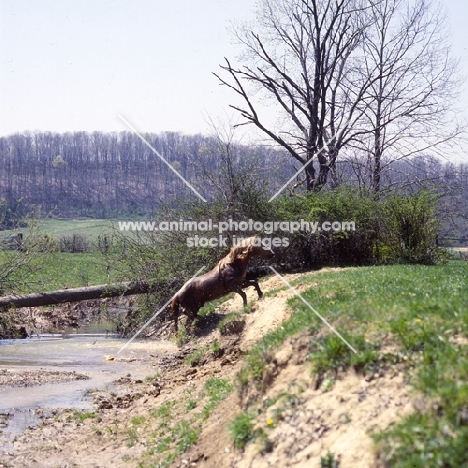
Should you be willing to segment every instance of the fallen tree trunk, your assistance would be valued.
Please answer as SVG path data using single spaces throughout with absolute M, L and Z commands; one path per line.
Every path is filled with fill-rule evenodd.
M 20 307 L 33 307 L 49 305 L 54 305 L 64 303 L 103 298 L 134 295 L 147 293 L 155 289 L 153 284 L 153 286 L 145 282 L 125 282 L 115 284 L 84 287 L 78 288 L 57 290 L 50 292 L 26 294 L 27 295 L 12 295 L 0 297 L 0 309 L 11 306 Z

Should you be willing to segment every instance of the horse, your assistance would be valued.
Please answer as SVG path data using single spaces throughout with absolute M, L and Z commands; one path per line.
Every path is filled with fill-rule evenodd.
M 214 300 L 236 291 L 242 298 L 243 306 L 247 306 L 247 297 L 242 288 L 254 286 L 260 299 L 263 294 L 256 279 L 246 278 L 248 263 L 252 257 L 271 258 L 275 255 L 270 248 L 263 247 L 260 237 L 255 236 L 244 240 L 232 248 L 228 254 L 220 260 L 212 270 L 205 274 L 192 279 L 185 284 L 173 298 L 171 306 L 175 331 L 178 331 L 179 306 L 183 308 L 191 323 L 195 319 L 200 308 L 204 306 L 205 302 Z

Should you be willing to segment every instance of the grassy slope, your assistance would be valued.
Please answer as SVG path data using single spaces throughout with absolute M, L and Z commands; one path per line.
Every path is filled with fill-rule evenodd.
M 397 345 L 407 361 L 410 380 L 415 387 L 437 403 L 408 417 L 384 433 L 376 436 L 380 454 L 387 459 L 387 467 L 411 467 L 442 466 L 451 467 L 468 466 L 468 350 L 465 339 L 468 335 L 468 263 L 459 261 L 451 261 L 439 266 L 401 265 L 349 269 L 321 274 L 319 283 L 304 292 L 303 297 L 330 322 L 359 351 L 355 355 L 335 334 L 331 332 L 303 302 L 296 297 L 288 301 L 294 313 L 278 330 L 266 336 L 246 357 L 247 365 L 239 377 L 240 386 L 247 385 L 253 380 L 261 381 L 265 364 L 265 351 L 277 348 L 286 338 L 306 329 L 313 335 L 310 357 L 314 370 L 321 373 L 351 365 L 364 370 L 379 362 L 389 364 L 397 355 L 389 357 L 388 348 Z M 306 284 L 308 279 L 304 277 L 295 283 Z M 309 280 L 316 282 L 316 277 Z

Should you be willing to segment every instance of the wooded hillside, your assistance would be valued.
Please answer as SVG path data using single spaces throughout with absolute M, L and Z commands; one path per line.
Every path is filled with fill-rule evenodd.
M 63 134 L 46 132 L 27 132 L 0 138 L 0 196 L 13 212 L 20 199 L 22 205 L 40 207 L 41 213 L 64 217 L 76 217 L 113 218 L 125 216 L 149 216 L 157 210 L 160 202 L 179 199 L 192 201 L 196 196 L 147 145 L 131 132 L 108 133 L 96 132 L 91 133 L 77 132 Z M 237 175 L 254 172 L 260 188 L 273 193 L 280 187 L 299 169 L 285 152 L 268 146 L 235 144 L 231 141 L 224 142 L 215 136 L 189 135 L 173 132 L 157 134 L 145 134 L 144 138 L 187 180 L 208 200 L 219 196 L 222 183 L 233 175 L 226 172 L 233 170 Z M 424 155 L 406 159 L 382 161 L 381 181 L 382 191 L 404 189 L 416 190 L 422 187 L 432 187 L 444 195 L 443 209 L 445 217 L 443 237 L 461 239 L 468 237 L 468 165 L 461 163 L 455 164 Z M 365 190 L 372 190 L 372 165 L 365 154 L 350 152 L 338 163 L 335 183 L 353 185 Z M 306 190 L 304 184 L 296 180 L 289 185 L 285 192 Z

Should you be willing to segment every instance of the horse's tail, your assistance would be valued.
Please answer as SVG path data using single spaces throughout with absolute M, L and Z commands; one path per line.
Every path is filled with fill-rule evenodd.
M 179 299 L 178 294 L 177 294 L 172 301 L 171 306 L 172 313 L 174 320 L 174 324 L 175 330 L 177 333 L 178 329 L 178 323 L 179 309 L 180 303 Z

